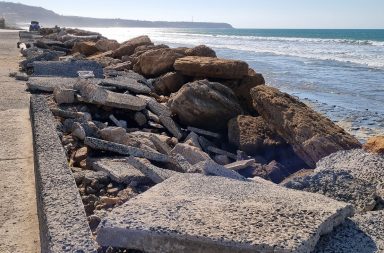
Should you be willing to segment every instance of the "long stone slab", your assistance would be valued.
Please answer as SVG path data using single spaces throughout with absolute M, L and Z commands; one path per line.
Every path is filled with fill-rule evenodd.
M 210 177 L 199 174 L 178 174 L 153 187 L 147 191 L 116 208 L 103 219 L 98 231 L 97 240 L 100 245 L 142 250 L 149 253 L 160 252 L 166 253 L 175 252 L 199 252 L 222 253 L 271 252 L 284 253 L 288 252 L 307 253 L 312 251 L 321 235 L 329 232 L 353 213 L 353 207 L 347 204 L 330 199 L 321 195 L 287 189 L 270 183 L 251 182 L 235 180 L 219 177 Z
M 132 110 L 137 111 L 143 110 L 147 104 L 146 100 L 138 97 L 127 94 L 124 94 L 108 91 L 93 83 L 88 81 L 81 81 L 77 83 L 74 87 L 74 89 L 78 90 L 81 96 L 81 100 L 84 102 L 89 103 L 103 105 L 116 108 Z
M 78 77 L 78 71 L 93 71 L 96 78 L 103 78 L 103 70 L 102 65 L 94 61 L 86 61 L 83 60 L 79 61 L 47 61 L 35 62 L 32 64 L 34 71 L 33 76 L 50 76 L 71 77 Z
M 51 113 L 43 96 L 32 95 L 31 100 L 31 115 L 33 132 L 35 169 L 37 189 L 38 212 L 40 228 L 41 252 L 48 252 L 56 253 L 67 252 L 96 252 L 96 246 L 89 227 L 84 210 L 83 204 L 73 177 L 69 168 L 64 149 L 56 132 L 53 115 Z
M 124 159 L 108 158 L 104 158 L 90 159 L 90 163 L 93 169 L 97 171 L 102 171 L 108 174 L 108 175 L 114 182 L 129 184 L 133 182 L 141 183 L 145 183 L 150 182 L 149 178 L 145 176 L 142 172 L 134 167 L 130 164 Z
M 101 83 L 101 85 L 105 86 L 109 86 L 116 87 L 116 88 L 130 91 L 134 93 L 143 94 L 149 94 L 152 90 L 147 86 L 141 83 L 140 83 L 136 80 L 131 78 L 127 78 L 120 80 L 113 79 L 111 78 L 107 78 L 109 79 L 104 79 Z
M 131 155 L 137 157 L 146 158 L 153 161 L 164 162 L 168 162 L 170 158 L 166 155 L 160 153 L 154 152 L 149 151 L 134 147 L 116 143 L 90 137 L 86 137 L 83 143 L 93 149 L 108 151 L 116 153 L 123 155 Z
M 72 89 L 78 80 L 77 78 L 52 77 L 30 77 L 27 83 L 27 86 L 30 91 L 36 91 L 53 92 L 56 86 L 57 87 L 61 87 L 65 88 Z

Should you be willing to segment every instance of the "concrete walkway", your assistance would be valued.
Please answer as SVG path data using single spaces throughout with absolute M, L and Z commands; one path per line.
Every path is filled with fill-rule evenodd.
M 16 44 L 18 40 L 18 32 L 0 30 L 0 252 L 5 253 L 26 252 L 31 253 L 40 252 L 39 231 L 36 203 L 35 181 L 33 159 L 32 136 L 29 114 L 29 96 L 25 89 L 25 83 L 16 81 L 12 78 L 8 77 L 9 72 L 18 70 L 19 53 Z

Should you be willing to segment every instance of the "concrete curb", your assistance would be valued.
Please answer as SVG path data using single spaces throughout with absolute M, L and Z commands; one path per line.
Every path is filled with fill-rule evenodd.
M 80 253 L 96 252 L 96 244 L 92 237 L 91 231 L 88 225 L 83 205 L 73 177 L 68 165 L 64 150 L 56 132 L 53 116 L 48 107 L 44 96 L 40 95 L 32 95 L 30 103 L 30 110 L 33 134 L 37 200 L 39 223 L 40 229 L 41 253 L 75 252 Z

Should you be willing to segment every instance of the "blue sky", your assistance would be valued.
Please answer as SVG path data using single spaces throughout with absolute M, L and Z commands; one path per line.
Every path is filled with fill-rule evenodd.
M 19 0 L 10 2 L 16 2 L 43 7 L 64 15 L 72 15 L 93 17 L 134 19 L 147 20 L 190 21 L 200 21 L 227 22 L 238 28 L 384 28 L 384 0 L 231 0 L 191 0 L 187 1 L 179 0 L 67 0 Z

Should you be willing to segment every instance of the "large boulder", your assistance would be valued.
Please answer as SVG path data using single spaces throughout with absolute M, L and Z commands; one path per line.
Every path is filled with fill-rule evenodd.
M 170 94 L 178 91 L 182 86 L 185 82 L 184 77 L 180 73 L 174 72 L 169 72 L 156 79 L 154 83 L 154 87 L 157 94 L 164 95 L 170 95 Z
M 229 88 L 219 83 L 211 82 L 205 80 L 201 80 L 185 84 L 177 93 L 173 93 L 169 101 L 169 105 L 172 112 L 175 113 L 183 124 L 212 130 L 221 130 L 226 129 L 228 120 L 242 113 L 242 111 L 236 97 Z
M 99 51 L 97 47 L 96 48 L 96 43 L 91 41 L 80 41 L 82 42 L 77 42 L 75 43 L 73 48 L 72 49 L 72 53 L 76 53 L 77 52 L 82 54 L 86 56 L 89 56 L 94 54 L 98 52 Z
M 167 48 L 161 48 L 163 49 L 150 50 L 140 55 L 134 67 L 135 71 L 142 74 L 146 76 L 158 76 L 173 70 L 173 66 L 176 59 L 183 57 L 184 55 L 175 50 Z
M 365 150 L 373 153 L 382 154 L 383 156 L 384 152 L 384 136 L 376 136 L 369 138 L 365 144 L 364 147 Z
M 102 52 L 106 52 L 112 50 L 112 51 L 118 49 L 120 45 L 121 44 L 116 41 L 117 40 L 102 39 L 98 41 L 97 41 L 95 45 L 98 50 Z
M 195 56 L 212 57 L 216 57 L 216 54 L 214 50 L 204 45 L 201 45 L 185 50 L 185 54 L 188 56 Z
M 211 57 L 188 56 L 176 60 L 174 66 L 176 70 L 187 76 L 206 78 L 234 79 L 240 79 L 247 75 L 248 71 L 248 64 L 242 61 L 222 59 Z
M 285 142 L 277 133 L 270 129 L 265 121 L 262 117 L 256 117 L 240 115 L 228 121 L 228 136 L 229 142 L 235 145 L 239 149 L 245 152 L 250 155 L 254 155 L 261 152 L 265 152 L 274 151 L 277 147 Z
M 238 85 L 234 87 L 231 87 L 234 92 L 235 93 L 244 109 L 250 112 L 255 112 L 254 108 L 253 107 L 253 102 L 250 91 L 253 88 L 259 85 L 263 85 L 265 84 L 265 80 L 262 74 L 258 73 L 257 73 L 252 69 L 250 68 L 247 75 L 240 80 Z
M 281 92 L 277 89 L 266 85 L 261 85 L 252 89 L 251 92 L 255 108 L 270 126 L 293 147 L 297 155 L 311 167 L 315 167 L 316 162 L 322 158 L 330 154 L 340 150 L 345 150 L 362 147 L 358 140 L 333 123 L 332 121 L 316 112 L 304 104 L 288 94 Z
M 153 45 L 153 44 L 148 36 L 140 36 L 135 38 L 134 38 L 123 43 L 114 51 L 113 52 L 113 57 L 118 58 L 120 58 L 125 55 L 129 55 L 133 54 L 135 50 L 138 46 L 147 45 Z

